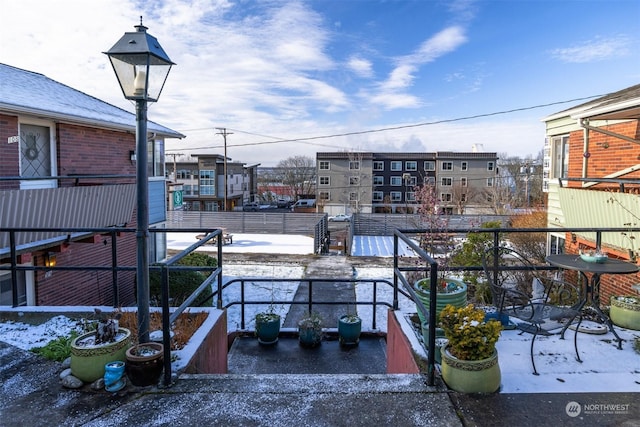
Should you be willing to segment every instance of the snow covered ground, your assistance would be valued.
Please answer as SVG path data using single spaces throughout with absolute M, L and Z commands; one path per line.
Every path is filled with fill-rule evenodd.
M 640 331 L 627 330 L 616 327 L 616 331 L 625 340 L 622 351 L 617 349 L 613 334 L 609 332 L 602 335 L 579 333 L 578 344 L 582 363 L 576 362 L 573 344 L 574 331 L 568 330 L 564 341 L 557 336 L 537 337 L 535 345 L 535 360 L 540 375 L 533 376 L 529 352 L 532 335 L 512 331 L 503 331 L 497 345 L 502 376 L 501 393 L 558 393 L 581 392 L 640 392 L 640 355 L 633 350 L 634 338 L 640 337 Z M 267 265 L 245 265 L 226 265 L 224 275 L 225 282 L 238 277 L 274 277 L 273 282 L 251 284 L 247 292 L 254 300 L 269 300 L 273 289 L 275 299 L 289 299 L 296 290 L 297 282 L 280 282 L 277 278 L 299 278 L 302 274 L 302 267 Z M 60 335 L 66 335 L 72 326 L 67 318 L 57 317 L 42 325 L 34 326 L 18 323 L 0 323 L 0 340 L 24 349 L 40 346 Z M 306 236 L 234 235 L 234 244 L 223 247 L 225 251 L 235 251 L 293 254 L 312 253 L 312 239 Z M 392 279 L 392 270 L 388 268 L 363 268 L 356 270 L 356 278 Z M 182 235 L 168 237 L 169 248 L 178 249 L 191 245 L 196 237 L 178 233 Z M 240 324 L 239 308 L 231 308 L 228 312 L 229 329 L 235 330 Z M 371 325 L 372 312 L 371 308 L 358 307 L 358 313 L 363 319 L 364 329 Z M 386 331 L 386 309 L 380 309 L 377 313 L 377 329 Z M 414 303 L 402 297 L 399 302 L 401 310 L 407 314 L 415 312 Z M 239 286 L 233 286 L 226 291 L 225 301 L 239 300 Z M 363 285 L 356 288 L 358 299 L 370 299 L 371 295 L 368 285 Z M 392 301 L 392 290 L 381 285 L 378 300 Z M 265 308 L 257 306 L 247 306 L 245 315 L 248 321 L 252 320 L 256 312 Z M 283 315 L 289 310 L 287 305 L 274 307 Z M 383 248 L 375 243 L 369 247 Z M 246 325 L 252 329 L 252 322 Z M 411 339 L 419 340 L 418 336 Z

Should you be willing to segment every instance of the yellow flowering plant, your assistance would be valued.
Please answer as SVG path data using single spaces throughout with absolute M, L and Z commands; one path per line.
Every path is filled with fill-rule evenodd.
M 440 315 L 440 326 L 444 330 L 445 336 L 448 340 L 448 350 L 455 357 L 462 360 L 480 360 L 485 359 L 493 355 L 495 349 L 495 345 L 499 338 L 502 327 L 499 321 L 493 320 L 485 321 L 485 314 L 484 310 L 475 308 L 473 304 L 470 304 L 465 307 L 457 308 L 451 305 L 445 306 Z

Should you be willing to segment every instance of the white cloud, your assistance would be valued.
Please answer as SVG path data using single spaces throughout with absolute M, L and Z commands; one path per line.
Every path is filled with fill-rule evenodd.
M 372 63 L 365 59 L 358 57 L 353 56 L 349 59 L 347 63 L 348 68 L 352 71 L 358 76 L 361 77 L 368 78 L 373 76 Z
M 611 58 L 624 56 L 629 53 L 629 46 L 631 42 L 627 37 L 622 36 L 607 38 L 598 38 L 584 42 L 574 46 L 563 48 L 552 49 L 550 53 L 553 57 L 561 61 L 571 63 L 583 63 L 606 60 Z
M 445 29 L 424 41 L 415 52 L 397 59 L 397 65 L 390 73 L 387 79 L 379 84 L 376 91 L 371 98 L 371 102 L 378 103 L 383 109 L 414 108 L 421 106 L 422 102 L 415 96 L 405 92 L 412 86 L 420 65 L 432 62 L 441 56 L 453 51 L 466 42 L 463 27 L 455 26 Z

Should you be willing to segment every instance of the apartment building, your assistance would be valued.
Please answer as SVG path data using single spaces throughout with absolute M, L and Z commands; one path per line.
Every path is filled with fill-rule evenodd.
M 257 171 L 258 165 L 247 166 L 245 163 L 233 161 L 219 154 L 204 153 L 180 156 L 175 156 L 167 159 L 167 175 L 175 184 L 182 185 L 182 191 L 183 209 L 193 211 L 231 211 L 247 202 L 254 201 L 258 193 Z
M 497 165 L 497 153 L 470 152 L 375 153 L 369 152 L 319 152 L 316 156 L 317 178 L 317 198 L 319 208 L 331 215 L 342 213 L 416 213 L 415 187 L 427 184 L 434 185 L 439 201 L 438 209 L 445 214 L 457 214 L 475 212 L 484 209 L 486 199 L 492 196 L 490 189 L 496 185 Z

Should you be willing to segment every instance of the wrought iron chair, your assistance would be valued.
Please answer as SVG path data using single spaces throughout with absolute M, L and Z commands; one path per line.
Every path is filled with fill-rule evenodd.
M 577 342 L 578 331 L 582 320 L 582 313 L 576 308 L 580 293 L 576 287 L 568 283 L 555 279 L 551 271 L 542 269 L 528 261 L 525 257 L 516 251 L 505 247 L 492 247 L 485 250 L 482 258 L 483 268 L 490 287 L 494 305 L 499 316 L 507 316 L 520 320 L 516 327 L 522 331 L 533 334 L 530 351 L 534 375 L 538 375 L 534 358 L 534 345 L 537 335 L 550 335 L 560 333 L 560 338 L 564 340 L 564 325 L 578 319 L 574 341 L 577 362 L 581 362 Z

